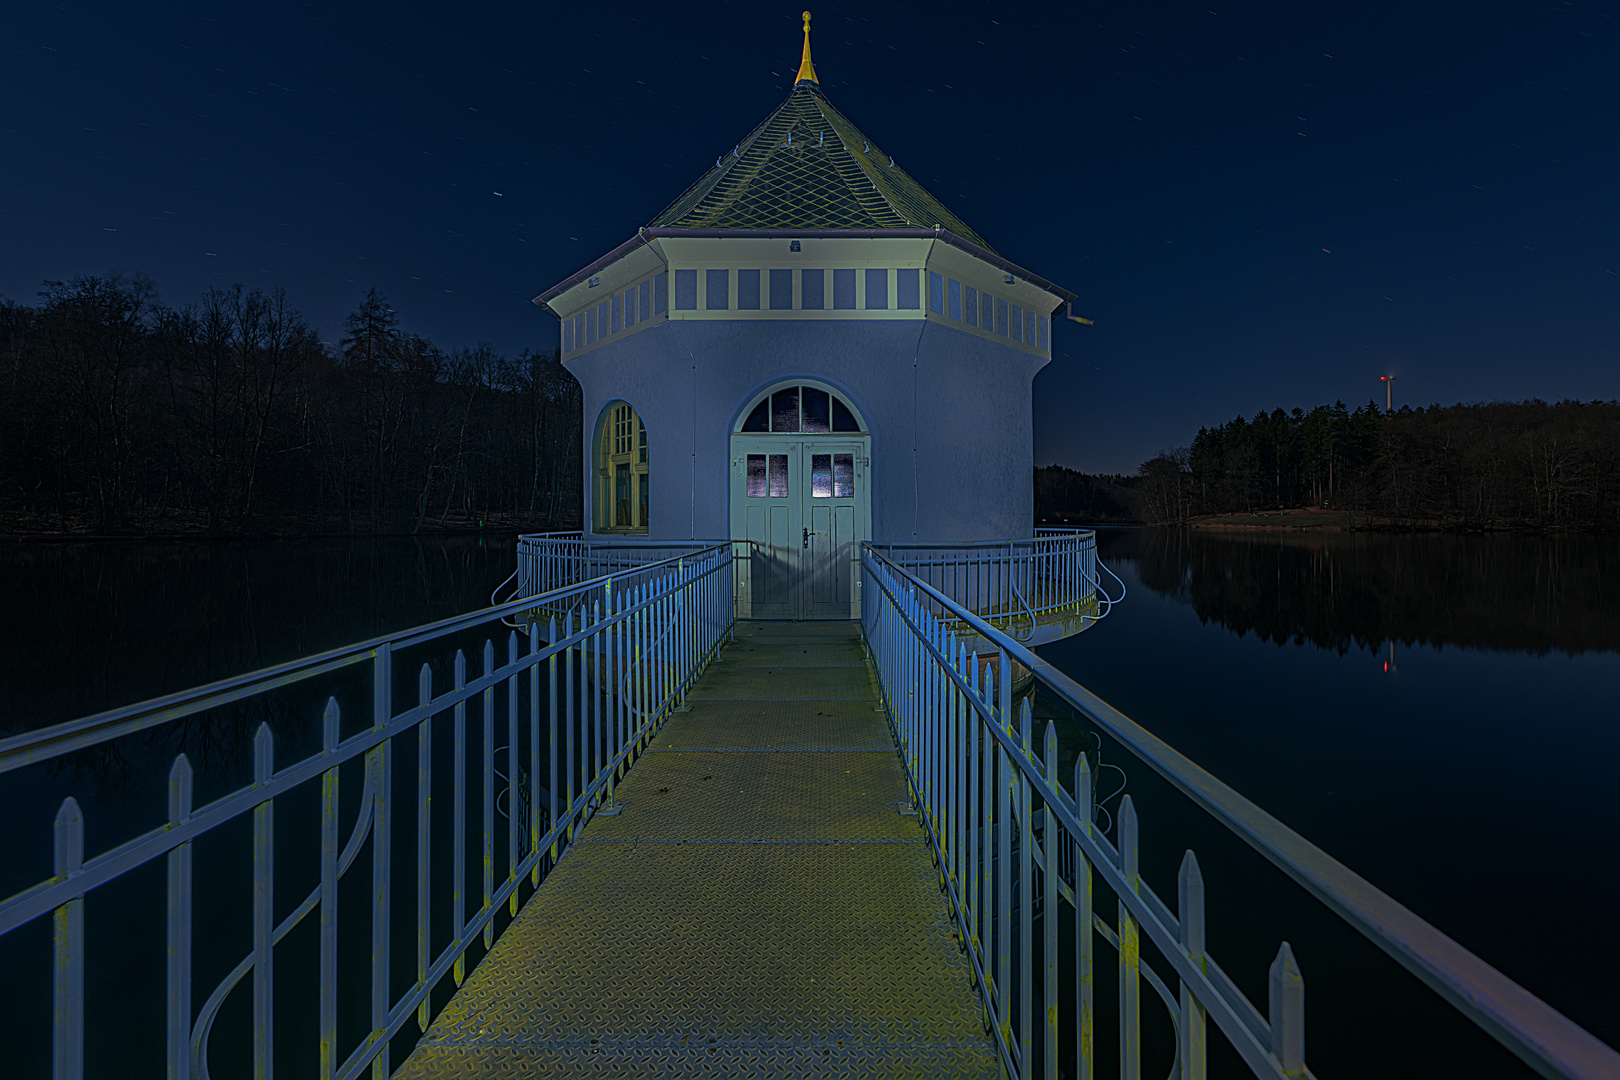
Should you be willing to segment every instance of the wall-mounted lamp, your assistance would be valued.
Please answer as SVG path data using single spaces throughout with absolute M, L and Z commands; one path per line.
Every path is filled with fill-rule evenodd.
M 799 240 L 792 240 L 790 243 L 790 252 L 801 252 L 801 245 Z
M 600 276 L 591 276 L 588 280 L 588 287 L 594 288 L 600 285 Z
M 1006 273 L 1004 276 L 1004 283 L 1009 284 L 1013 284 L 1015 280 L 1014 275 L 1010 273 Z

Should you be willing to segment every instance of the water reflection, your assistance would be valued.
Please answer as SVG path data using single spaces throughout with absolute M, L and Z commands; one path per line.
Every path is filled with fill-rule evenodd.
M 491 592 L 510 572 L 515 558 L 512 534 L 431 538 L 346 538 L 243 542 L 25 543 L 0 546 L 0 691 L 0 734 L 9 734 L 146 699 L 486 606 Z
M 1620 684 L 1620 537 L 1441 536 L 1234 534 L 1118 528 L 1099 530 L 1100 555 L 1128 582 L 1130 598 L 1092 631 L 1039 649 L 1053 664 L 1595 1035 L 1620 1046 L 1620 990 L 1606 974 L 1620 959 L 1620 938 L 1569 930 L 1606 924 L 1620 891 L 1620 872 L 1608 855 L 1620 813 L 1620 790 L 1611 777 L 1620 746 L 1614 691 Z M 1142 873 L 1162 893 L 1172 894 L 1183 850 L 1196 847 L 1209 885 L 1211 949 L 1255 1001 L 1265 1000 L 1263 976 L 1281 937 L 1291 940 L 1311 990 L 1311 1052 L 1346 1076 L 1529 1075 L 1431 993 L 1333 920 L 1119 747 L 1109 744 L 1104 758 L 1123 766 L 1143 824 Z
M 1536 654 L 1620 650 L 1620 543 L 1608 536 L 1569 537 L 1231 533 L 1162 529 L 1104 530 L 1098 541 L 1103 556 L 1133 560 L 1143 586 L 1192 607 L 1201 619 L 1275 643 L 1307 643 L 1344 652 L 1354 646 L 1378 649 L 1387 642 L 1508 650 Z

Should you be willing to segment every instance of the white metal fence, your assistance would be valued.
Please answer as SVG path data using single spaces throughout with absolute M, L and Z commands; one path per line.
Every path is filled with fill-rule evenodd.
M 871 547 L 896 566 L 931 586 L 986 622 L 1016 637 L 1026 637 L 1038 621 L 1059 616 L 1077 616 L 1100 620 L 1123 595 L 1123 583 L 1119 583 L 1114 597 L 1100 583 L 1094 531 L 1040 527 L 1033 538 L 961 543 L 873 543 Z
M 593 578 L 633 570 L 650 564 L 694 554 L 699 551 L 728 543 L 720 540 L 654 541 L 636 537 L 588 538 L 578 531 L 520 535 L 517 544 L 517 565 L 513 574 L 496 590 L 492 603 L 559 590 Z
M 733 625 L 732 546 L 723 544 L 652 562 L 440 623 L 0 741 L 0 774 L 52 764 L 108 743 L 347 673 L 365 673 L 371 686 L 369 717 L 346 724 L 334 696 L 320 709 L 318 751 L 278 763 L 276 727 L 261 722 L 252 739 L 252 782 L 197 806 L 192 763 L 182 752 L 169 768 L 167 823 L 103 851 L 85 852 L 86 818 L 70 795 L 54 815 L 54 873 L 0 903 L 0 938 L 49 917 L 52 957 L 49 971 L 8 970 L 8 981 L 52 984 L 51 1057 L 54 1080 L 79 1080 L 85 1074 L 86 998 L 86 897 L 152 863 L 166 863 L 163 934 L 166 942 L 166 1076 L 208 1078 L 210 1033 L 223 1004 L 243 982 L 251 996 L 253 1073 L 270 1077 L 276 1044 L 276 985 L 318 997 L 317 1045 L 308 1048 L 322 1079 L 389 1075 L 389 1041 L 411 1021 L 426 1030 L 435 987 L 448 975 L 460 984 L 470 948 L 491 946 L 503 904 L 511 915 L 592 813 L 611 812 L 614 786 L 714 655 Z M 209 915 L 211 926 L 250 924 L 252 951 L 194 1007 L 194 869 L 198 842 L 244 816 L 251 824 L 251 908 Z M 319 883 L 279 920 L 275 858 L 278 799 L 289 809 L 318 805 Z M 370 868 L 365 890 L 370 936 L 363 981 L 339 982 L 339 886 L 370 840 Z M 290 971 L 283 939 L 311 914 L 319 921 L 314 962 Z M 366 1033 L 345 1046 L 338 1025 L 340 998 L 370 997 Z M 500 624 L 536 606 L 573 612 L 518 633 Z M 390 968 L 403 956 L 414 956 L 414 976 L 402 991 Z M 488 633 L 472 672 L 462 644 Z M 434 905 L 448 877 L 449 919 Z M 340 798 L 355 777 L 363 776 L 358 794 Z M 354 821 L 342 837 L 340 811 Z
M 1093 1078 L 1101 1038 L 1095 1022 L 1099 938 L 1116 952 L 1117 1052 L 1124 1080 L 1141 1075 L 1141 983 L 1163 1000 L 1177 1035 L 1172 1077 L 1204 1078 L 1209 1021 L 1257 1077 L 1309 1077 L 1304 1055 L 1303 979 L 1290 946 L 1283 942 L 1269 971 L 1269 1000 L 1257 1009 L 1205 949 L 1204 884 L 1197 857 L 1188 850 L 1181 864 L 1173 913 L 1139 873 L 1139 827 L 1132 796 L 1123 797 L 1110 841 L 1096 822 L 1090 761 L 1081 753 L 1068 791 L 1058 774 L 1059 746 L 1055 723 L 1035 733 L 1028 698 L 1013 706 L 1013 664 L 1028 668 L 1037 683 L 1120 744 L 1204 812 L 1287 874 L 1326 908 L 1378 946 L 1544 1077 L 1620 1078 L 1620 1055 L 1001 632 L 956 599 L 866 544 L 863 627 L 921 820 L 928 831 L 988 1018 L 1010 1076 L 1057 1078 L 1061 1062 L 1073 1062 L 1080 1078 Z M 987 665 L 966 651 L 959 626 L 997 650 Z M 1156 973 L 1142 958 L 1144 939 L 1166 960 L 1169 970 Z M 1072 948 L 1060 951 L 1060 930 L 1072 931 Z

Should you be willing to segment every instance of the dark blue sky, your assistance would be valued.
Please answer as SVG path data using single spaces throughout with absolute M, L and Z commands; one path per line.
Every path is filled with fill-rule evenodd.
M 1620 397 L 1619 8 L 1555 1 L 1499 5 L 1227 4 L 813 5 L 815 61 L 830 99 L 888 153 L 1011 259 L 1076 291 L 1095 327 L 1062 326 L 1036 390 L 1036 461 L 1119 471 L 1240 412 L 1383 395 L 1377 375 L 1395 372 L 1397 403 Z M 168 304 L 191 303 L 209 285 L 283 286 L 330 341 L 368 286 L 385 291 L 409 327 L 447 347 L 487 340 L 503 350 L 556 345 L 555 323 L 528 299 L 634 233 L 782 99 L 798 60 L 798 8 L 726 3 L 461 5 L 67 3 L 12 9 L 0 53 L 0 294 L 31 301 L 42 280 L 113 271 L 151 275 Z

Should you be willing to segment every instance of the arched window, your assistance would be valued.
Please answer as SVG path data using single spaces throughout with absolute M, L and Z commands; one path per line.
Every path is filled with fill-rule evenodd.
M 852 409 L 835 393 L 814 386 L 803 385 L 781 388 L 763 397 L 750 411 L 739 430 L 746 433 L 858 433 L 864 430 Z
M 597 531 L 646 534 L 648 530 L 649 474 L 647 433 L 641 419 L 629 404 L 618 403 L 609 407 L 601 429 L 598 450 L 596 517 Z

